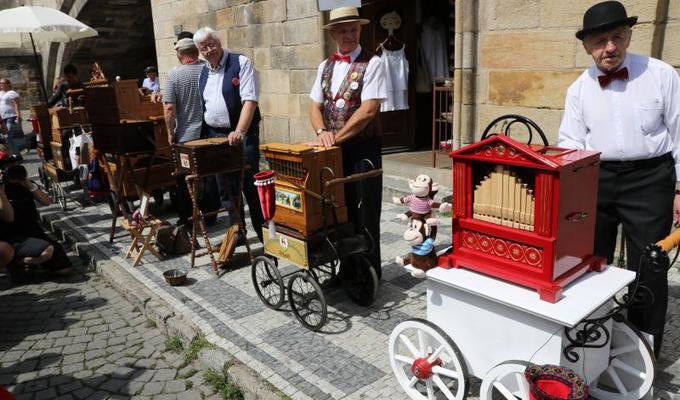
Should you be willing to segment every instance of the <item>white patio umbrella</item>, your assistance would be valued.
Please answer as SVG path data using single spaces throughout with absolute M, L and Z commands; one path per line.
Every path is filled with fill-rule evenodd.
M 25 40 L 31 42 L 38 70 L 41 88 L 45 102 L 48 102 L 41 67 L 35 46 L 35 41 L 48 42 L 68 42 L 88 37 L 93 37 L 98 35 L 97 31 L 74 18 L 58 10 L 52 8 L 36 6 L 22 6 L 8 9 L 0 11 L 0 48 L 11 47 L 20 47 Z

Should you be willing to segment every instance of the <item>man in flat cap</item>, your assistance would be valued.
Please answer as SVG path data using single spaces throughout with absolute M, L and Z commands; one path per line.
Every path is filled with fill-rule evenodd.
M 594 253 L 613 262 L 618 227 L 621 223 L 626 240 L 628 269 L 637 270 L 641 265 L 640 278 L 641 285 L 651 290 L 653 301 L 633 305 L 628 311 L 628 319 L 642 331 L 654 335 L 654 351 L 658 356 L 661 346 L 668 300 L 667 271 L 656 272 L 640 262 L 645 247 L 662 239 L 670 232 L 671 225 L 680 223 L 680 132 L 680 78 L 671 66 L 659 60 L 627 52 L 637 17 L 629 17 L 623 5 L 616 1 L 606 1 L 592 6 L 584 15 L 582 29 L 575 33 L 594 62 L 568 89 L 558 143 L 562 147 L 600 151 L 601 155 Z
M 199 76 L 203 68 L 204 62 L 198 59 L 199 52 L 192 39 L 188 38 L 182 38 L 175 43 L 176 55 L 180 65 L 172 69 L 167 76 L 163 91 L 164 114 L 169 144 L 181 143 L 200 138 L 203 119 L 203 112 L 198 83 Z M 184 175 L 177 175 L 177 203 L 179 219 L 179 224 L 186 222 L 192 213 L 191 201 L 188 193 Z
M 156 67 L 152 66 L 149 66 L 145 68 L 146 77 L 143 81 L 142 88 L 145 88 L 148 92 L 152 93 L 156 93 L 160 91 L 160 86 L 158 78 L 158 72 Z
M 316 79 L 309 94 L 311 99 L 310 118 L 312 128 L 316 134 L 316 140 L 311 143 L 318 146 L 341 146 L 343 156 L 343 167 L 345 176 L 364 171 L 371 168 L 362 160 L 369 159 L 374 168 L 382 168 L 380 131 L 377 122 L 381 104 L 387 97 L 385 74 L 378 58 L 362 48 L 360 44 L 361 28 L 370 21 L 360 18 L 357 8 L 342 7 L 330 11 L 329 23 L 323 27 L 328 30 L 337 47 L 337 52 L 319 65 Z M 360 183 L 345 184 L 345 194 L 349 221 L 366 227 L 376 243 L 369 258 L 379 278 L 381 274 L 380 235 L 380 219 L 382 199 L 382 177 L 367 178 L 362 184 L 365 190 L 361 199 Z

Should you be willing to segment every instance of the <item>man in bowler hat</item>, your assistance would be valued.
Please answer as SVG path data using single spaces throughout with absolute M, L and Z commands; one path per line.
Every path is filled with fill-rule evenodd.
M 642 331 L 654 336 L 653 350 L 657 356 L 661 348 L 668 298 L 667 271 L 656 272 L 640 262 L 644 248 L 668 235 L 672 224 L 680 224 L 680 182 L 676 181 L 680 173 L 680 77 L 670 65 L 656 59 L 627 52 L 637 17 L 629 17 L 623 5 L 615 0 L 596 4 L 587 10 L 583 18 L 583 27 L 575 34 L 595 63 L 568 88 L 558 144 L 563 147 L 601 151 L 594 253 L 613 262 L 618 227 L 621 223 L 626 240 L 628 270 L 640 269 L 640 284 L 652 291 L 646 302 L 635 304 L 628 309 L 628 319 Z

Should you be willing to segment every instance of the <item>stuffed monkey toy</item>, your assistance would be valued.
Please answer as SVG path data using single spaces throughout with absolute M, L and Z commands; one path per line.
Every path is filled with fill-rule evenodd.
M 410 254 L 404 257 L 398 256 L 396 259 L 397 264 L 403 266 L 410 263 L 414 268 L 411 274 L 417 278 L 424 278 L 426 271 L 437 265 L 437 256 L 434 247 L 434 240 L 431 236 L 431 228 L 430 223 L 436 224 L 437 220 L 433 218 L 423 221 L 416 219 L 411 219 L 407 228 L 403 236 L 412 248 Z
M 410 180 L 409 185 L 412 194 L 401 198 L 397 197 L 393 197 L 393 203 L 398 204 L 409 204 L 409 211 L 402 214 L 397 214 L 397 218 L 405 221 L 409 219 L 417 219 L 424 221 L 432 217 L 432 209 L 435 208 L 440 212 L 447 212 L 451 210 L 451 203 L 441 203 L 434 201 L 434 197 L 439 189 L 438 184 L 431 179 L 428 175 L 422 174 L 417 176 L 415 180 Z M 436 239 L 436 223 L 432 227 L 432 238 Z

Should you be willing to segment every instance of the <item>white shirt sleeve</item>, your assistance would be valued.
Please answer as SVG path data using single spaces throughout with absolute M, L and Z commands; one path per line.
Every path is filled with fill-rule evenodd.
M 560 147 L 574 149 L 586 149 L 586 140 L 587 130 L 582 115 L 579 99 L 579 83 L 578 81 L 568 88 L 565 103 L 565 108 L 564 113 L 559 130 L 558 141 L 557 145 Z
M 5 99 L 6 97 L 7 101 L 12 101 L 20 98 L 19 94 L 15 91 L 13 90 L 9 90 L 5 95 Z
M 323 94 L 321 86 L 321 82 L 322 76 L 326 61 L 323 61 L 319 66 L 317 71 L 317 75 L 313 85 L 310 92 L 310 97 L 315 103 L 323 104 L 324 100 Z
M 257 73 L 250 59 L 240 54 L 239 59 L 240 68 L 239 81 L 240 79 L 239 87 L 239 91 L 242 102 L 247 101 L 253 101 L 257 102 L 259 97 L 259 90 L 257 77 Z M 225 77 L 225 79 L 230 79 L 232 78 Z
M 387 99 L 387 92 L 385 74 L 385 70 L 383 65 L 377 56 L 373 56 L 369 62 L 363 78 L 363 86 L 361 94 L 361 100 L 364 101 L 374 99 L 378 99 L 381 103 Z
M 670 68 L 666 71 L 669 75 L 667 80 L 667 84 L 662 86 L 662 94 L 664 98 L 664 122 L 667 128 L 672 141 L 672 154 L 675 160 L 676 180 L 680 182 L 680 77 L 674 69 Z

